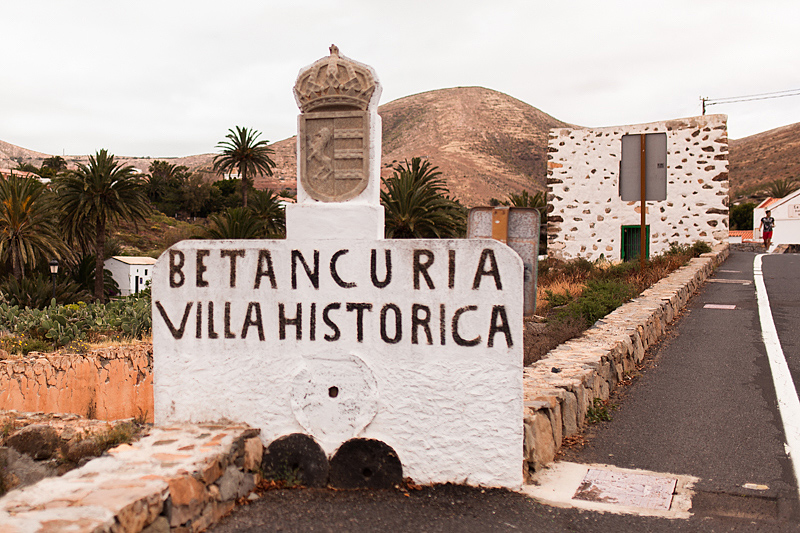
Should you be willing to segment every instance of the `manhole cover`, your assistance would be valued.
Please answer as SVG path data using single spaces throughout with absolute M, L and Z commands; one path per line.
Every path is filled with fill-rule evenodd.
M 628 473 L 594 469 L 589 469 L 572 499 L 615 504 L 644 508 L 669 510 L 677 482 L 677 478 Z

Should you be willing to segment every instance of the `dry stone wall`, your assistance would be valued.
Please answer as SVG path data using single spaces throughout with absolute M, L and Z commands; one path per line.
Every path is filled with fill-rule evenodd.
M 548 201 L 553 208 L 548 217 L 548 254 L 566 260 L 577 258 L 618 260 L 622 258 L 622 225 L 640 225 L 640 202 L 625 202 L 619 196 L 619 179 L 623 135 L 663 132 L 667 133 L 667 197 L 665 201 L 647 202 L 647 223 L 650 227 L 650 254 L 657 254 L 667 250 L 672 242 L 687 244 L 700 240 L 715 246 L 728 241 L 728 141 L 725 115 L 710 115 L 690 118 L 636 125 L 587 129 L 552 129 L 548 146 Z
M 27 358 L 0 360 L 0 410 L 54 413 L 73 413 L 96 419 L 115 420 L 135 417 L 153 422 L 153 408 L 152 343 L 137 343 L 96 349 L 87 354 L 29 354 Z

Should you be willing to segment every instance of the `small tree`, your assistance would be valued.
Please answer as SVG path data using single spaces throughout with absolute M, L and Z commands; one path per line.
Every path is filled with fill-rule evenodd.
M 248 190 L 252 185 L 252 176 L 265 174 L 271 176 L 275 163 L 269 156 L 275 152 L 268 145 L 268 140 L 257 140 L 261 133 L 255 130 L 236 126 L 235 129 L 230 129 L 225 141 L 218 142 L 217 147 L 222 152 L 213 159 L 213 170 L 221 174 L 234 170 L 238 171 L 241 182 L 243 207 L 247 207 L 248 195 Z
M 753 230 L 753 212 L 756 204 L 749 202 L 740 204 L 731 206 L 729 213 L 729 226 L 731 230 Z

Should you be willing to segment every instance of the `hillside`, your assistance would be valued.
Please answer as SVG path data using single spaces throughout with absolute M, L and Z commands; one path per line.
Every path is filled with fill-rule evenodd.
M 731 188 L 737 193 L 758 188 L 769 182 L 777 179 L 794 178 L 800 179 L 800 122 L 736 140 L 731 140 L 729 146 L 729 172 L 731 180 Z
M 504 198 L 510 193 L 541 190 L 545 188 L 548 129 L 558 127 L 574 127 L 508 95 L 482 87 L 460 87 L 426 92 L 402 98 L 382 105 L 379 109 L 383 124 L 382 177 L 390 176 L 393 165 L 416 156 L 426 158 L 442 172 L 455 196 L 468 206 L 486 204 L 491 197 Z M 775 179 L 800 176 L 800 124 L 794 124 L 730 142 L 730 183 L 733 191 L 755 188 Z M 296 188 L 296 136 L 273 143 L 276 167 L 272 178 L 256 178 L 256 188 Z M 13 168 L 19 160 L 39 166 L 48 155 L 22 148 L 0 141 L 0 168 Z M 191 170 L 205 173 L 209 179 L 217 179 L 210 170 L 214 153 L 177 158 L 164 158 L 172 164 L 188 166 Z M 120 160 L 146 173 L 152 160 L 148 158 L 121 157 Z M 78 162 L 87 162 L 88 156 L 66 156 L 71 169 Z

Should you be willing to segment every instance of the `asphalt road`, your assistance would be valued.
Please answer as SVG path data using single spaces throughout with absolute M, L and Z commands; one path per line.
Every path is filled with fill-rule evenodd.
M 780 338 L 782 349 L 787 360 L 795 384 L 800 383 L 800 254 L 782 254 L 784 255 L 766 256 L 762 259 L 764 276 L 774 320 Z
M 618 406 L 613 421 L 592 426 L 586 434 L 590 444 L 580 450 L 572 450 L 565 456 L 578 462 L 591 463 L 598 462 L 662 472 L 692 475 L 701 478 L 693 504 L 693 512 L 706 517 L 737 515 L 777 527 L 796 527 L 798 518 L 797 507 L 798 495 L 791 464 L 784 447 L 785 438 L 765 349 L 762 341 L 752 268 L 755 253 L 733 253 L 689 305 L 666 339 L 653 351 L 635 385 L 628 390 L 621 390 L 615 399 Z M 800 355 L 797 351 L 797 325 L 800 312 L 800 256 L 784 255 L 764 257 L 764 276 L 777 327 L 787 358 L 800 371 Z M 744 484 L 767 485 L 768 490 L 748 490 Z M 708 308 L 708 305 L 736 305 L 735 309 Z
M 519 493 L 445 485 L 409 491 L 337 491 L 317 489 L 278 490 L 265 493 L 259 500 L 234 512 L 211 530 L 216 533 L 239 531 L 529 531 L 546 532 L 577 531 L 800 531 L 797 485 L 784 446 L 784 435 L 760 330 L 752 270 L 754 253 L 733 253 L 693 300 L 662 342 L 650 351 L 649 357 L 632 384 L 619 389 L 611 399 L 616 406 L 611 421 L 590 426 L 585 433 L 588 445 L 565 450 L 560 460 L 614 465 L 700 477 L 690 520 L 670 520 L 546 507 Z M 800 374 L 800 329 L 795 326 L 800 318 L 800 256 L 784 255 L 764 257 L 764 275 L 779 335 L 796 383 Z M 735 309 L 707 309 L 706 304 L 736 305 Z M 767 490 L 751 490 L 743 484 L 767 485 Z

